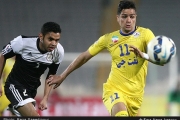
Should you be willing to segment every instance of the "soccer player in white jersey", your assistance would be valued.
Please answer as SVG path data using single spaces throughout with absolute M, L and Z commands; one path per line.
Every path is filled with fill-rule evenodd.
M 147 69 L 148 65 L 148 61 L 152 62 L 147 54 L 147 46 L 150 40 L 155 37 L 153 33 L 150 29 L 142 27 L 136 25 L 136 16 L 137 18 L 135 3 L 134 5 L 133 1 L 124 0 L 119 2 L 117 13 L 117 21 L 121 29 L 110 33 L 108 33 L 102 36 L 93 44 L 89 47 L 87 51 L 83 52 L 70 64 L 64 72 L 60 75 L 51 76 L 48 81 L 48 85 L 56 84 L 53 88 L 57 88 L 69 74 L 80 67 L 93 57 L 99 53 L 105 48 L 110 54 L 112 58 L 111 66 L 111 70 L 108 78 L 106 82 L 103 86 L 103 94 L 102 98 L 105 105 L 111 116 L 136 116 L 140 107 L 142 103 L 144 92 L 144 88 L 146 83 Z
M 18 36 L 12 40 L 6 45 L 4 46 L 0 55 L 0 78 L 1 76 L 7 59 L 15 56 L 15 62 L 13 68 L 8 76 L 4 87 L 5 93 L 10 102 L 9 109 L 12 112 L 17 116 L 39 116 L 39 115 L 35 108 L 35 97 L 37 92 L 37 88 L 41 85 L 40 78 L 47 68 L 49 69 L 47 77 L 48 79 L 48 76 L 56 73 L 63 59 L 64 55 L 64 48 L 59 42 L 61 34 L 61 30 L 60 25 L 54 22 L 45 22 L 42 27 L 39 36 L 35 37 L 29 37 L 21 35 Z M 44 96 L 38 107 L 41 111 L 47 109 L 47 104 L 48 96 L 50 92 L 52 87 L 47 84 L 46 79 L 45 81 Z M 0 87 L 0 97 L 3 93 Z

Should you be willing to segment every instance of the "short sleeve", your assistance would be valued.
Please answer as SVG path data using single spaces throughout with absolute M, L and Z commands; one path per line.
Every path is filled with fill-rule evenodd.
M 104 35 L 102 36 L 101 36 L 98 40 L 94 42 L 95 43 L 91 45 L 88 50 L 90 53 L 90 54 L 94 56 L 95 55 L 101 51 L 106 48 L 106 42 L 107 44 L 106 40 L 106 36 Z
M 146 40 L 146 44 L 148 44 L 155 36 L 153 32 L 149 29 L 147 29 L 147 32 L 145 40 Z
M 15 38 L 11 41 L 10 40 L 11 48 L 12 48 L 14 53 L 19 54 L 23 53 L 22 52 L 23 46 L 22 36 L 19 36 Z
M 21 54 L 21 53 L 23 46 L 22 38 L 23 37 L 19 36 L 15 38 L 6 45 L 4 46 L 2 50 L 2 54 L 4 55 L 5 59 L 11 58 L 12 57 L 16 55 L 14 54 Z

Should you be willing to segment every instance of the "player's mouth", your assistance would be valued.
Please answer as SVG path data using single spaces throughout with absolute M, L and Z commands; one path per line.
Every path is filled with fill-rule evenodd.
M 131 25 L 126 25 L 126 28 L 131 28 Z
M 49 51 L 53 51 L 55 48 L 56 47 L 48 47 Z

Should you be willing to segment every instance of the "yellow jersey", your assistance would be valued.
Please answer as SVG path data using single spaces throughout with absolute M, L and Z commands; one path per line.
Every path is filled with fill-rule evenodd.
M 144 93 L 144 89 L 146 81 L 148 62 L 148 61 L 142 58 L 138 57 L 132 52 L 130 52 L 128 45 L 132 45 L 137 47 L 138 48 L 143 52 L 147 53 L 147 45 L 149 41 L 155 37 L 153 33 L 150 29 L 141 27 L 136 27 L 136 30 L 130 34 L 126 35 L 124 35 L 118 30 L 111 33 L 106 34 L 100 37 L 95 43 L 90 46 L 88 50 L 93 57 L 95 55 L 104 49 L 108 50 L 112 58 L 111 67 L 111 71 L 107 80 L 106 84 L 112 85 L 112 87 L 116 87 L 121 91 L 126 94 L 130 96 L 142 96 Z

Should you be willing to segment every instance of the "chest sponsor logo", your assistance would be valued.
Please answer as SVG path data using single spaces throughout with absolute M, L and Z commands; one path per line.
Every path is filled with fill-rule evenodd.
M 136 32 L 132 35 L 135 37 L 139 37 L 140 35 L 140 33 L 138 32 Z
M 48 53 L 46 58 L 48 62 L 49 61 L 52 61 L 53 58 L 52 53 Z

